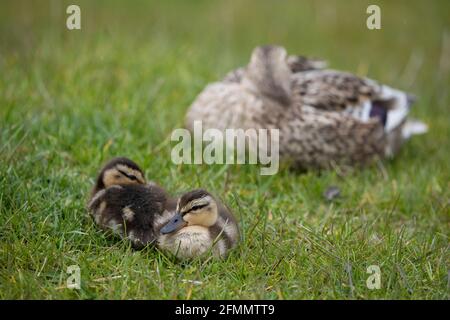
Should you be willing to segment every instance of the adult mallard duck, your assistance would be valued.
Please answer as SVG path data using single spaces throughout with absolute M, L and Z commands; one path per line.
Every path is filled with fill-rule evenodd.
M 370 79 L 359 77 L 350 73 L 325 69 L 323 64 L 309 68 L 296 69 L 292 67 L 292 57 L 288 57 L 284 48 L 276 46 L 263 46 L 254 49 L 249 64 L 228 74 L 224 80 L 210 84 L 199 94 L 188 110 L 185 121 L 188 129 L 193 130 L 194 121 L 200 120 L 204 129 L 279 129 L 280 138 L 279 143 L 280 160 L 290 160 L 298 168 L 327 168 L 335 164 L 354 165 L 367 163 L 377 157 L 393 156 L 404 142 L 412 135 L 426 132 L 428 127 L 422 122 L 408 119 L 408 113 L 414 98 L 406 93 Z M 257 142 L 250 139 L 250 143 Z

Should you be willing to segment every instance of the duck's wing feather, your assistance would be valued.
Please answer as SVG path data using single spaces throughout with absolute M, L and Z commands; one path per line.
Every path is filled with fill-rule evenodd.
M 321 70 L 319 71 L 313 71 L 295 74 L 292 77 L 292 84 L 293 94 L 297 96 L 301 99 L 302 103 L 322 110 L 335 111 L 342 111 L 350 107 L 358 106 L 362 106 L 365 101 L 372 99 L 377 96 L 380 90 L 380 86 L 376 83 L 349 73 L 330 70 Z
M 326 68 L 327 62 L 324 60 L 313 58 L 297 55 L 292 55 L 287 57 L 287 63 L 293 74 L 294 73 L 303 72 L 313 70 L 318 70 Z M 242 79 L 244 75 L 246 68 L 244 67 L 240 67 L 234 70 L 233 70 L 226 74 L 222 81 L 225 82 L 230 82 L 239 83 Z
M 312 71 L 292 74 L 292 89 L 294 97 L 299 100 L 301 104 L 305 104 L 324 111 L 335 111 L 347 114 L 363 122 L 368 121 L 372 118 L 378 118 L 383 124 L 387 132 L 392 130 L 404 122 L 408 114 L 412 101 L 411 96 L 406 93 L 388 86 L 380 84 L 373 80 L 367 78 L 359 77 L 350 73 L 332 70 L 316 70 Z
M 233 70 L 227 73 L 223 79 L 222 78 L 222 82 L 229 83 L 240 83 L 245 73 L 245 67 L 240 67 L 238 68 Z
M 327 61 L 320 59 L 298 55 L 291 55 L 287 57 L 287 62 L 290 68 L 293 73 L 302 72 L 313 70 L 321 70 L 326 68 L 328 64 Z
M 280 137 L 280 153 L 292 159 L 307 168 L 312 167 L 322 168 L 331 166 L 332 162 L 352 165 L 358 163 L 366 163 L 378 155 L 384 154 L 386 136 L 380 122 L 374 119 L 364 122 L 358 120 L 348 115 L 332 111 L 324 111 L 308 106 L 302 106 L 287 113 Z

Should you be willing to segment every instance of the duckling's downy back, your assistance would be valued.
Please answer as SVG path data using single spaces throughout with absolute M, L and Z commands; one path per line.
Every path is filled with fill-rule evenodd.
M 145 246 L 156 242 L 155 220 L 163 213 L 167 200 L 167 195 L 163 189 L 155 185 L 115 185 L 100 191 L 93 199 L 89 205 L 89 209 L 97 225 L 106 230 L 109 230 L 122 237 L 130 240 L 134 248 L 139 249 Z

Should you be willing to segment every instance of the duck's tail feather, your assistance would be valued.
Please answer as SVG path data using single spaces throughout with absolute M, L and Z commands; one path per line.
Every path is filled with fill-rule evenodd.
M 408 119 L 402 127 L 402 136 L 404 140 L 408 139 L 412 136 L 414 135 L 418 135 L 426 133 L 428 130 L 428 126 L 424 122 L 414 119 Z
M 406 93 L 407 98 L 407 102 L 410 108 L 417 100 L 417 99 L 416 95 L 410 93 Z
M 374 115 L 380 117 L 383 122 L 387 140 L 386 142 L 385 155 L 391 157 L 395 155 L 406 140 L 407 140 L 413 135 L 422 134 L 427 132 L 428 126 L 424 123 L 418 120 L 408 118 L 409 112 L 416 99 L 414 95 L 383 85 L 377 100 L 372 102 L 371 117 L 373 112 Z M 381 116 L 374 111 L 381 110 L 380 112 Z
M 380 117 L 384 125 L 385 131 L 387 133 L 391 132 L 403 126 L 407 120 L 408 115 L 412 106 L 416 101 L 417 99 L 415 95 L 392 88 L 386 85 L 382 85 L 378 96 L 372 103 L 371 117 L 374 112 L 376 116 Z M 376 114 L 377 109 L 379 109 L 379 114 Z
M 381 101 L 384 105 L 387 111 L 385 126 L 385 132 L 390 132 L 394 130 L 400 126 L 404 124 L 409 113 L 411 107 L 415 100 L 415 97 L 399 90 L 397 90 L 383 84 L 380 96 Z

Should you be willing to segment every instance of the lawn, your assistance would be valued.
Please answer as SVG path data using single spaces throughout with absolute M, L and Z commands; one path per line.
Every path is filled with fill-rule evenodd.
M 273 1 L 134 1 L 127 4 L 117 1 L 0 1 L 0 299 L 420 299 L 449 299 L 450 163 L 450 14 L 450 1 L 288 1 L 277 4 Z M 170 159 L 172 129 L 182 127 L 185 110 L 205 85 L 221 77 L 229 70 L 246 63 L 254 46 L 267 43 L 282 44 L 292 53 L 301 53 L 327 59 L 333 68 L 348 70 L 416 94 L 419 98 L 411 114 L 429 123 L 430 133 L 410 140 L 395 159 L 380 162 L 361 170 L 298 173 L 283 167 L 275 176 L 261 176 L 259 168 L 253 165 L 173 165 Z M 224 200 L 233 210 L 240 222 L 242 242 L 225 261 L 207 260 L 182 264 L 156 250 L 133 251 L 128 243 L 110 237 L 97 229 L 84 208 L 100 164 L 119 154 L 133 159 L 143 167 L 148 178 L 157 181 L 173 194 L 199 187 L 206 188 Z M 382 30 L 366 29 L 366 7 L 374 2 L 382 10 Z M 82 30 L 66 30 L 66 7 L 73 3 L 80 5 Z M 77 264 L 81 271 L 81 290 L 66 288 L 67 268 Z M 378 265 L 381 272 L 381 288 L 372 290 L 367 287 L 367 267 Z M 342 196 L 332 203 L 323 198 L 323 190 L 332 185 L 340 187 Z

